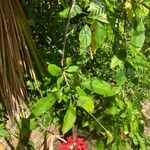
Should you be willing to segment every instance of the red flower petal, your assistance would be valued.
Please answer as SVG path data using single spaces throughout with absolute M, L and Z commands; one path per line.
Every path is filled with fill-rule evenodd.
M 87 147 L 87 145 L 84 139 L 83 138 L 70 136 L 70 137 L 67 138 L 67 142 L 66 143 L 62 143 L 58 146 L 58 150 L 73 150 L 71 149 L 76 148 L 76 150 L 88 150 Z

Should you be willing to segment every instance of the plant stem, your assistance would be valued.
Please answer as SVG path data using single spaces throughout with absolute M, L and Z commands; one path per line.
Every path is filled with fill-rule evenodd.
M 69 10 L 68 13 L 68 18 L 67 16 L 68 19 L 65 31 L 64 39 L 62 51 L 61 65 L 63 68 L 64 64 L 65 54 L 65 50 L 66 46 L 67 38 L 68 35 L 67 35 L 69 28 L 70 24 L 71 14 L 75 4 L 75 0 L 73 0 L 72 5 Z

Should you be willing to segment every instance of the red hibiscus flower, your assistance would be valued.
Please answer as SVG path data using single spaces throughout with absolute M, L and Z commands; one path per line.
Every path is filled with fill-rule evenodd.
M 87 145 L 84 139 L 83 138 L 70 136 L 69 138 L 68 136 L 66 143 L 62 143 L 58 146 L 58 150 L 88 150 L 87 147 Z

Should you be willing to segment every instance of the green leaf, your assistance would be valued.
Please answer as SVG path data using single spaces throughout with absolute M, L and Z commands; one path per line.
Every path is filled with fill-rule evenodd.
M 57 76 L 61 74 L 61 68 L 60 68 L 54 64 L 49 64 L 48 67 L 48 71 L 52 74 L 50 75 Z
M 90 12 L 88 16 L 88 18 L 92 19 L 96 20 L 95 19 L 102 22 L 107 23 L 108 23 L 107 17 L 107 13 L 106 15 L 103 5 L 101 3 L 94 1 L 96 2 L 92 1 L 91 2 L 89 6 L 88 11 L 89 12 Z
M 134 135 L 133 134 L 132 139 L 134 144 L 137 145 L 138 145 L 138 140 L 136 136 Z
M 118 92 L 118 88 L 114 87 L 111 87 L 109 83 L 108 83 L 103 80 L 97 79 L 99 78 L 93 77 L 95 78 L 91 78 L 86 80 L 82 82 L 82 86 L 83 86 L 88 89 L 95 93 L 106 96 L 112 96 L 116 95 L 119 91 Z
M 116 96 L 115 99 L 118 107 L 123 110 L 125 107 L 125 103 L 124 102 L 121 98 Z
M 120 66 L 122 63 L 122 61 L 115 56 L 114 55 L 111 61 L 111 66 L 110 64 L 111 69 L 113 69 L 117 66 Z
M 101 128 L 104 128 L 102 129 L 106 132 L 107 136 L 107 144 L 111 143 L 113 140 L 113 136 L 110 131 L 105 128 L 97 118 L 95 118 L 95 116 L 90 113 L 88 114 L 99 124 Z
M 118 107 L 114 106 L 110 107 L 112 108 L 108 108 L 106 111 L 106 114 L 115 115 L 119 114 L 120 110 L 121 111 Z
M 51 107 L 55 104 L 56 100 L 56 97 L 54 93 L 50 93 L 48 96 L 40 99 L 36 102 L 33 108 L 32 113 L 35 117 L 39 116 L 43 114 L 51 108 L 53 108 Z
M 88 47 L 90 46 L 91 42 L 91 31 L 88 25 L 85 25 L 82 29 L 79 34 L 80 48 L 80 55 L 81 55 L 85 54 Z
M 0 125 L 0 137 L 9 137 L 9 132 L 5 129 L 4 125 L 5 126 L 2 122 Z
M 105 39 L 106 35 L 106 30 L 105 26 L 103 26 L 98 20 L 96 23 L 96 40 L 97 48 L 99 48 L 103 43 Z
M 138 141 L 141 148 L 141 150 L 147 150 L 146 145 L 146 143 L 144 139 L 143 140 L 143 136 L 142 138 L 139 134 L 136 133 L 136 136 Z
M 35 27 L 35 20 L 32 18 L 28 20 L 29 25 L 33 27 Z
M 66 71 L 70 73 L 73 73 L 78 71 L 79 70 L 79 66 L 77 66 L 73 65 L 75 66 L 70 66 Z
M 82 12 L 81 8 L 77 5 L 76 5 L 72 8 L 71 12 L 70 9 L 70 7 L 67 8 L 60 12 L 59 14 L 61 18 L 67 18 L 68 16 L 69 11 L 70 11 L 71 14 L 71 18 L 75 17 L 76 15 L 82 13 Z
M 66 60 L 66 66 L 70 66 L 72 63 L 72 58 L 71 57 L 67 57 Z
M 88 5 L 90 1 L 91 0 L 82 0 L 82 1 L 86 7 L 87 5 L 88 7 Z
M 105 150 L 105 146 L 103 141 L 101 141 L 97 140 L 96 145 L 96 150 Z
M 30 130 L 34 130 L 35 129 L 37 125 L 37 121 L 36 118 L 32 118 L 31 120 L 30 118 Z
M 75 88 L 78 95 L 81 96 L 86 96 L 86 93 L 78 86 Z
M 106 35 L 106 30 L 105 26 L 102 25 L 99 21 L 95 21 L 91 26 L 90 29 L 91 27 L 92 34 L 92 38 L 91 49 L 92 53 L 95 53 L 98 48 L 102 45 L 105 39 Z
M 94 111 L 94 103 L 92 98 L 87 96 L 80 96 L 78 99 L 77 103 L 78 105 L 79 106 L 83 108 L 88 112 L 90 113 Z
M 131 39 L 131 49 L 132 51 L 137 50 L 141 50 L 142 47 L 144 43 L 145 39 L 145 28 L 143 22 L 142 21 L 138 23 L 138 25 L 134 31 Z
M 118 73 L 116 77 L 116 79 L 117 85 L 121 86 L 122 85 L 127 81 L 127 77 L 123 74 L 122 73 Z
M 107 135 L 107 144 L 110 144 L 113 140 L 113 136 L 111 132 L 107 130 L 105 130 L 105 131 Z
M 57 88 L 59 89 L 60 88 L 62 83 L 63 83 L 64 79 L 64 76 L 62 76 L 58 78 L 57 81 Z
M 0 137 L 9 137 L 9 132 L 8 131 L 4 129 L 0 129 Z
M 71 103 L 70 106 L 69 106 L 64 118 L 64 120 L 62 130 L 63 134 L 64 134 L 70 130 L 73 126 L 75 122 L 76 118 L 76 107 L 74 107 Z

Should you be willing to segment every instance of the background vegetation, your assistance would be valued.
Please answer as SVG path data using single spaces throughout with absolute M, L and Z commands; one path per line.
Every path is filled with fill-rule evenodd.
M 29 111 L 28 115 L 21 114 L 18 123 L 18 127 L 20 134 L 19 139 L 25 139 L 32 131 L 38 127 L 42 129 L 44 135 L 50 126 L 54 124 L 59 126 L 60 134 L 67 136 L 71 134 L 82 136 L 90 142 L 96 141 L 94 145 L 95 149 L 100 150 L 104 149 L 119 150 L 130 150 L 135 149 L 147 150 L 150 143 L 149 138 L 144 133 L 145 119 L 141 111 L 141 102 L 150 98 L 150 88 L 150 42 L 149 38 L 150 32 L 150 14 L 149 10 L 150 2 L 146 0 L 106 0 L 102 1 L 98 0 L 74 0 L 70 1 L 64 0 L 20 0 L 21 4 L 27 18 L 32 36 L 37 49 L 32 48 L 37 52 L 41 62 L 47 67 L 47 71 L 43 71 L 36 60 L 33 54 L 31 56 L 36 76 L 36 80 L 30 77 L 28 73 L 23 74 L 28 94 L 28 107 Z M 1 117 L 1 126 L 0 135 L 8 137 L 10 136 L 5 128 L 5 118 L 3 107 L 1 107 L 2 114 Z M 22 144 L 29 149 L 34 149 L 28 140 Z

